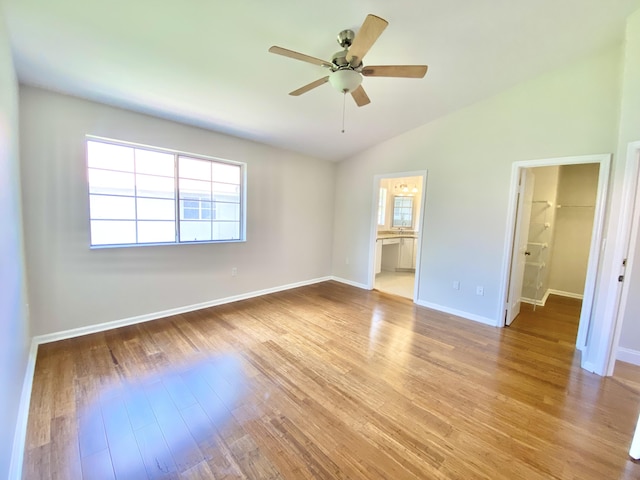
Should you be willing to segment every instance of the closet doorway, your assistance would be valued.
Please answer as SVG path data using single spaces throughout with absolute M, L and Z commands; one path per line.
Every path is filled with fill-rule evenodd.
M 510 206 L 513 229 L 509 240 L 509 263 L 504 290 L 506 308 L 504 314 L 506 326 L 509 319 L 518 318 L 517 313 L 520 304 L 528 304 L 527 318 L 531 318 L 531 310 L 544 307 L 552 294 L 556 304 L 558 299 L 581 303 L 575 311 L 579 313 L 578 326 L 575 342 L 578 349 L 583 350 L 586 344 L 594 296 L 602 235 L 604 206 L 609 169 L 610 156 L 605 155 L 526 162 L 520 162 L 514 166 L 512 189 L 513 194 Z M 529 181 L 526 193 L 524 183 L 518 182 L 520 177 L 533 177 L 533 182 Z M 524 218 L 527 225 L 517 222 Z
M 420 248 L 423 227 L 422 223 L 426 182 L 426 171 L 419 171 L 375 176 L 374 182 L 374 192 L 370 263 L 369 288 L 415 300 L 418 292 L 419 276 Z
M 534 179 L 533 196 L 528 234 L 527 253 L 521 298 L 523 302 L 537 306 L 544 306 L 550 294 L 583 300 L 593 226 L 599 171 L 599 163 L 540 167 L 530 169 Z

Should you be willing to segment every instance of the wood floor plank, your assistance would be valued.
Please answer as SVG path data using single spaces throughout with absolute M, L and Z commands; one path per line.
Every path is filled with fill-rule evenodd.
M 544 307 L 525 306 L 510 328 L 498 329 L 414 305 L 411 301 L 391 295 L 362 290 L 330 281 L 105 332 L 39 346 L 29 417 L 23 479 L 82 478 L 184 478 L 301 480 L 312 479 L 528 479 L 591 480 L 640 478 L 640 464 L 629 459 L 627 452 L 640 407 L 640 367 L 618 364 L 614 378 L 602 378 L 581 369 L 575 344 L 581 301 L 551 296 Z
M 178 470 L 161 431 L 157 423 L 153 423 L 134 431 L 138 447 L 144 462 L 148 478 L 166 480 L 178 478 Z

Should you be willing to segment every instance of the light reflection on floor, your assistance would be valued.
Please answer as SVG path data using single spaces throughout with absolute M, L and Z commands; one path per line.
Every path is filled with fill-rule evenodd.
M 83 478 L 113 478 L 138 479 L 153 478 L 185 470 L 205 460 L 201 443 L 212 442 L 212 438 L 220 436 L 229 422 L 233 421 L 231 411 L 238 407 L 246 386 L 242 367 L 238 359 L 231 356 L 221 356 L 152 376 L 134 383 L 129 383 L 100 391 L 99 398 L 95 398 L 79 415 L 79 444 Z

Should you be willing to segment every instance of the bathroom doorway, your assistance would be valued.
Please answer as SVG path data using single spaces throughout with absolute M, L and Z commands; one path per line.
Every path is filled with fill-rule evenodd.
M 426 181 L 426 171 L 420 171 L 375 176 L 374 184 L 373 218 L 371 239 L 372 251 L 370 266 L 370 279 L 369 288 L 411 299 L 415 302 L 418 292 L 421 237 L 423 229 L 423 218 Z

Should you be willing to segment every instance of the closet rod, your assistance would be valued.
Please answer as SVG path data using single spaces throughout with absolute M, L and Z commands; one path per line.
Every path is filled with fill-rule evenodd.
M 568 205 L 558 204 L 557 207 L 558 209 L 563 208 L 593 208 L 596 206 L 594 205 Z

